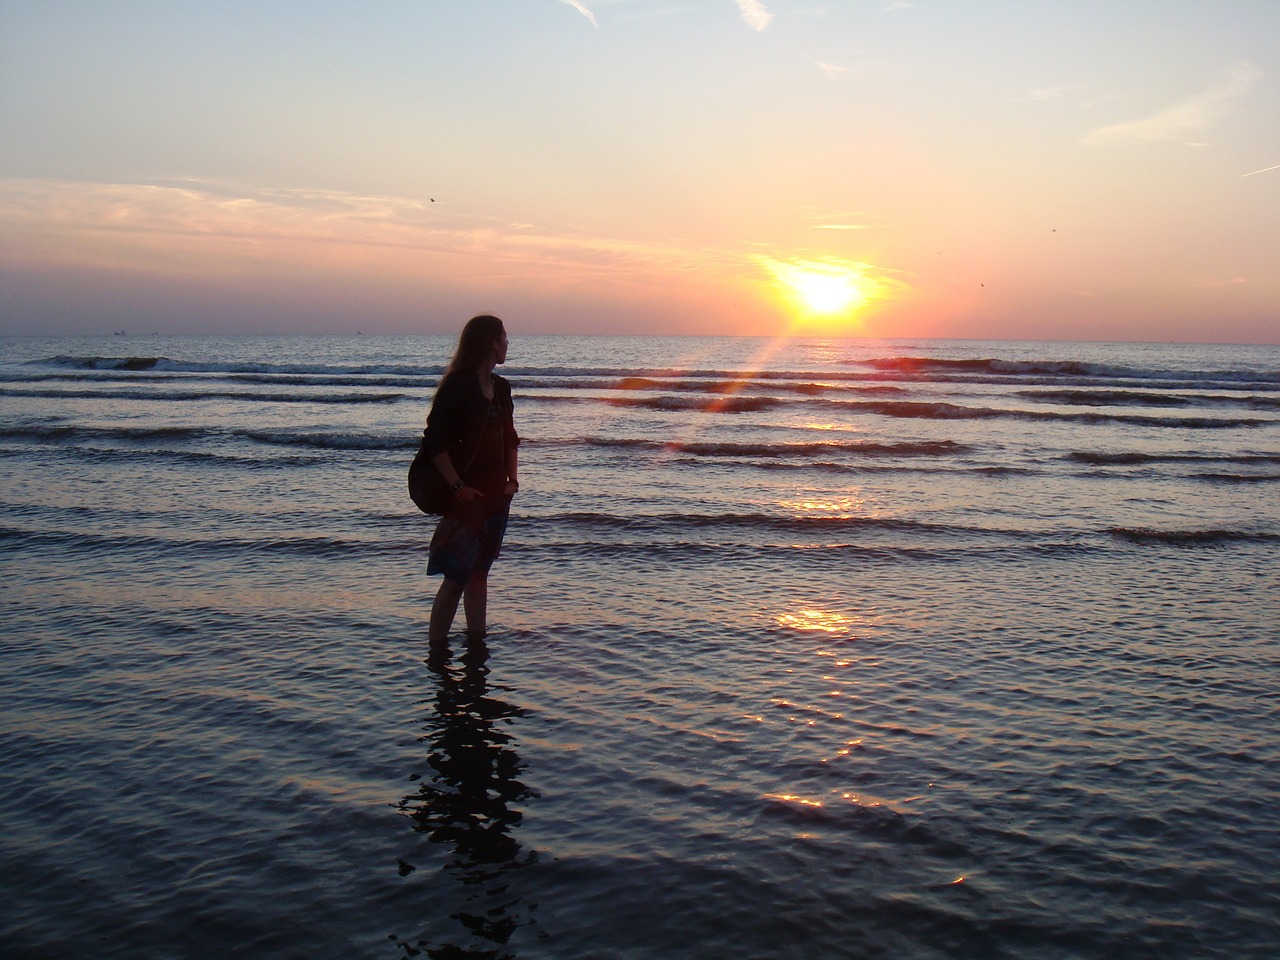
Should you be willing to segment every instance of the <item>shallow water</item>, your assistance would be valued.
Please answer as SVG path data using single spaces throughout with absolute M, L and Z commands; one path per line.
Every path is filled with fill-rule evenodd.
M 448 654 L 427 657 L 425 547 L 431 522 L 412 511 L 402 481 L 447 341 L 351 338 L 6 340 L 0 371 L 0 540 L 5 557 L 0 817 L 4 956 L 627 957 L 1272 957 L 1280 943 L 1277 573 L 1280 544 L 1280 349 L 1138 345 L 515 337 L 509 367 L 522 435 L 522 490 L 495 577 L 487 648 L 455 639 Z

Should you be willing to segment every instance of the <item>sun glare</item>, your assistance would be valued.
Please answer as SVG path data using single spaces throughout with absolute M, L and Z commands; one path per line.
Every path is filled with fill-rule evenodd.
M 877 301 L 889 298 L 889 282 L 872 276 L 873 268 L 868 264 L 829 258 L 818 260 L 789 259 L 784 261 L 762 256 L 761 261 L 771 273 L 778 287 L 798 320 L 816 320 L 824 322 L 851 320 L 862 310 Z
M 781 273 L 782 281 L 792 288 L 801 301 L 814 312 L 826 314 L 841 312 L 861 304 L 865 298 L 857 283 L 857 278 L 852 272 L 839 269 L 819 270 L 811 268 L 790 266 Z

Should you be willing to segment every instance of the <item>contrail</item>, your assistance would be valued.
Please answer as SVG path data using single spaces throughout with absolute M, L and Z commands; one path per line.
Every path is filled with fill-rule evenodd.
M 1242 178 L 1274 170 L 1280 169 L 1280 164 L 1272 166 L 1241 175 Z

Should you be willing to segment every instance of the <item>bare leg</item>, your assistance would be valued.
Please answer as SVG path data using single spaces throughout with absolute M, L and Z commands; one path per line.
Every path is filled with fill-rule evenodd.
M 482 636 L 486 633 L 487 621 L 487 574 L 477 574 L 467 582 L 463 596 L 463 601 L 468 633 L 474 636 Z
M 441 643 L 447 640 L 457 610 L 457 606 L 467 584 L 443 578 L 434 600 L 431 612 L 429 630 L 429 642 L 433 644 Z

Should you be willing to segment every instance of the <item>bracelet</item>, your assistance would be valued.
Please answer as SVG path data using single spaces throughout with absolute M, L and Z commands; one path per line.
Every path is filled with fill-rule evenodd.
M 452 484 L 450 486 L 450 492 L 454 494 L 458 493 L 465 485 L 464 480 L 460 478 Z

